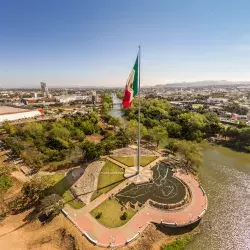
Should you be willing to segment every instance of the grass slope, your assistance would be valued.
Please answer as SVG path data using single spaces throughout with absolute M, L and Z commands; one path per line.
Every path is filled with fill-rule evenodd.
M 97 214 L 101 212 L 102 214 L 98 221 L 105 226 L 109 228 L 113 228 L 121 226 L 128 222 L 135 214 L 137 211 L 132 210 L 131 208 L 126 210 L 127 216 L 126 220 L 121 220 L 121 218 L 120 218 L 124 212 L 125 211 L 121 211 L 122 206 L 121 205 L 116 199 L 107 199 L 97 207 L 93 210 L 91 211 L 91 215 L 95 217 L 96 217 Z
M 79 209 L 83 207 L 83 205 L 79 202 L 77 200 L 73 200 L 74 198 L 70 191 L 69 190 L 69 184 L 68 184 L 64 174 L 54 174 L 56 175 L 51 175 L 43 176 L 44 181 L 53 186 L 52 191 L 53 192 L 59 194 L 69 205 L 75 209 Z
M 124 156 L 112 156 L 110 157 L 120 162 L 129 167 L 131 167 L 136 166 L 137 162 L 137 157 L 135 156 L 128 157 Z M 140 165 L 143 167 L 147 165 L 153 161 L 157 159 L 157 156 L 141 156 L 140 159 Z
M 124 169 L 111 162 L 107 161 L 103 167 L 99 176 L 97 189 L 93 194 L 91 200 L 93 200 L 99 196 L 104 193 L 106 193 L 122 182 L 123 179 L 124 181 Z
M 172 243 L 161 248 L 161 250 L 181 250 L 185 249 L 185 247 L 192 239 L 193 238 L 189 235 L 185 236 L 176 240 Z

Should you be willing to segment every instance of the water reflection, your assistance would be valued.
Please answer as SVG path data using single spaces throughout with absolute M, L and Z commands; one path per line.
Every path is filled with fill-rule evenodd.
M 211 146 L 207 146 L 204 151 L 204 165 L 200 172 L 200 176 L 203 186 L 208 194 L 209 208 L 201 223 L 201 232 L 186 249 L 209 250 L 245 250 L 250 249 L 250 155 L 248 154 L 237 153 L 222 147 Z
M 113 101 L 113 106 L 109 112 L 109 114 L 115 117 L 119 117 L 117 118 L 121 119 L 123 125 L 125 126 L 125 122 L 126 122 L 123 116 L 122 117 L 121 104 L 121 100 L 117 98 L 117 95 L 113 93 L 112 95 Z

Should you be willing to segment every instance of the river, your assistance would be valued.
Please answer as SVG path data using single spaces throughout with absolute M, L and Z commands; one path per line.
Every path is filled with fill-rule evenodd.
M 122 122 L 122 126 L 125 127 L 126 123 L 126 121 L 122 115 L 121 108 L 121 103 L 122 103 L 120 99 L 118 98 L 117 98 L 116 94 L 112 94 L 113 102 L 113 106 L 111 110 L 110 109 L 109 114 L 120 119 Z
M 204 144 L 203 161 L 203 165 L 199 171 L 199 175 L 202 185 L 207 193 L 208 197 L 208 209 L 200 224 L 200 231 L 189 244 L 185 249 L 190 250 L 250 250 L 250 154 L 236 152 L 226 148 L 209 144 Z M 119 104 L 114 106 L 110 114 L 118 117 L 122 116 Z M 115 95 L 113 97 L 114 103 L 121 102 Z
M 194 239 L 185 249 L 192 250 L 250 250 L 250 154 L 235 152 L 227 148 L 206 144 L 204 147 L 204 160 L 203 167 L 199 169 L 200 179 L 203 186 L 208 195 L 208 210 L 200 224 L 200 228 L 201 232 Z

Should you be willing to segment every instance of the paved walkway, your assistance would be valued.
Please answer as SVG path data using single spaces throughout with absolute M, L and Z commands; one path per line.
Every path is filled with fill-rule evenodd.
M 150 222 L 159 223 L 164 223 L 170 226 L 180 227 L 191 224 L 199 220 L 204 214 L 207 208 L 207 197 L 197 181 L 192 176 L 179 172 L 173 174 L 187 184 L 191 192 L 192 197 L 191 202 L 182 209 L 173 211 L 166 211 L 150 207 L 145 205 L 130 221 L 121 227 L 110 229 L 105 227 L 89 214 L 90 211 L 108 198 L 110 194 L 118 192 L 118 190 L 124 188 L 129 180 L 125 181 L 106 194 L 104 194 L 96 199 L 88 205 L 79 210 L 74 210 L 67 207 L 65 209 L 71 219 L 84 234 L 92 241 L 101 246 L 106 246 L 104 247 L 112 246 L 114 247 L 124 245 L 142 232 Z

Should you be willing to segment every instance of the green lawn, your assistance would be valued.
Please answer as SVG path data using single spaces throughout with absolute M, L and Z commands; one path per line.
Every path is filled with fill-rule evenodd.
M 128 157 L 122 156 L 112 156 L 110 157 L 120 162 L 129 167 L 132 167 L 137 165 L 137 157 L 135 156 Z M 141 156 L 140 159 L 140 165 L 143 167 L 147 165 L 153 161 L 157 159 L 157 156 Z
M 106 193 L 122 182 L 123 179 L 124 181 L 124 169 L 109 161 L 107 161 L 103 167 L 99 176 L 97 190 L 93 194 L 91 200 L 93 200 L 99 196 L 104 193 Z
M 135 214 L 138 211 L 135 211 L 130 208 L 126 210 L 125 211 L 127 213 L 127 217 L 126 220 L 121 220 L 120 216 L 121 217 L 124 211 L 123 211 L 121 211 L 122 206 L 121 205 L 116 199 L 107 199 L 97 207 L 93 210 L 91 211 L 91 215 L 95 217 L 96 217 L 97 214 L 101 212 L 102 213 L 101 218 L 97 219 L 100 223 L 109 228 L 113 228 L 121 226 L 128 222 Z
M 196 109 L 200 108 L 203 108 L 204 106 L 204 104 L 192 104 L 192 108 Z
M 83 207 L 83 204 L 82 204 L 76 200 L 73 200 L 74 198 L 70 191 L 69 192 L 70 185 L 66 179 L 64 174 L 54 174 L 56 175 L 51 175 L 43 176 L 42 178 L 49 184 L 53 186 L 50 191 L 51 193 L 55 193 L 61 196 L 69 205 L 75 209 L 79 209 Z

